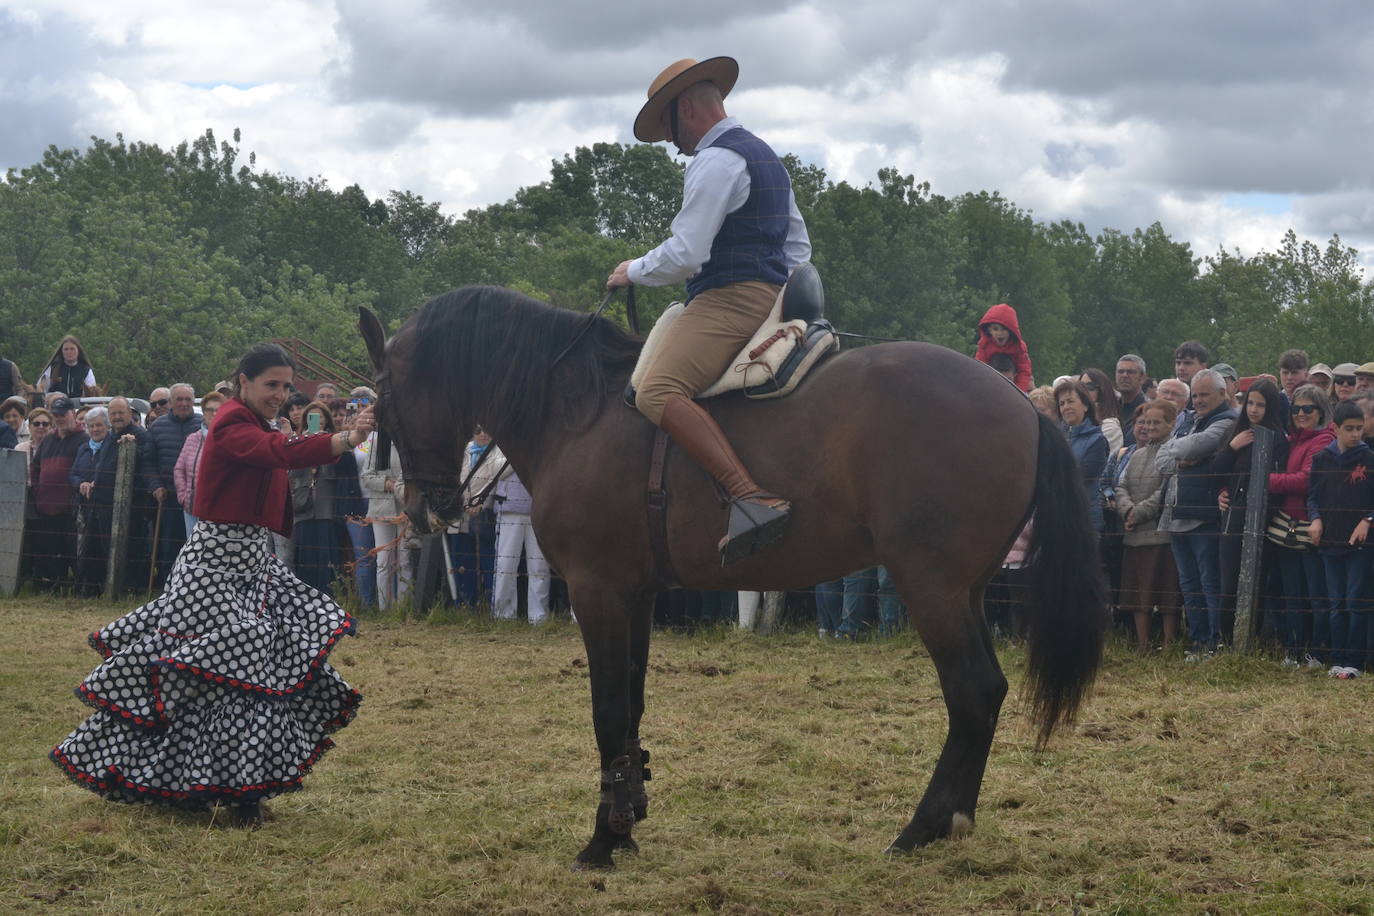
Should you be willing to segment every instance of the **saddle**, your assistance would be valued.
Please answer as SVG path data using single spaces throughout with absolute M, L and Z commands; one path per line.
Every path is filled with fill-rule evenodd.
M 823 317 L 824 291 L 817 269 L 810 262 L 794 271 L 776 300 L 766 320 L 717 381 L 696 396 L 702 399 L 738 390 L 747 398 L 762 399 L 781 397 L 791 392 L 814 365 L 839 346 L 838 338 L 830 322 Z M 673 303 L 658 319 L 646 340 L 625 394 L 626 403 L 633 408 L 637 390 L 653 357 L 666 338 L 672 325 L 688 306 L 683 303 Z

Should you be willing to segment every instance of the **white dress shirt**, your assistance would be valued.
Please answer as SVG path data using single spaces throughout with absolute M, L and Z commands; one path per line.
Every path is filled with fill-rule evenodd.
M 751 184 L 745 159 L 733 150 L 710 146 L 721 134 L 740 125 L 736 118 L 726 117 L 713 126 L 701 139 L 685 171 L 682 207 L 672 222 L 670 238 L 647 254 L 631 262 L 628 269 L 629 280 L 636 285 L 663 286 L 683 281 L 699 272 L 710 256 L 711 246 L 727 215 L 743 206 L 750 194 Z M 789 191 L 789 216 L 787 237 L 783 247 L 784 267 L 788 273 L 809 260 L 811 247 L 806 227 L 796 204 L 794 192 Z

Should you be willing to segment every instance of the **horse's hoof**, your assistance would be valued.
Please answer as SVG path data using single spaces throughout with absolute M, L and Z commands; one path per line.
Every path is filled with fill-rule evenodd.
M 585 858 L 580 854 L 575 860 L 571 867 L 572 871 L 603 870 L 609 870 L 615 868 L 615 864 L 613 860 L 610 856 L 606 856 L 604 860 L 594 859 L 590 857 Z
M 884 850 L 884 855 L 890 857 L 905 857 L 910 855 L 912 850 L 899 847 L 895 842 Z
M 634 855 L 640 853 L 640 847 L 633 837 L 628 835 L 617 841 L 615 846 L 615 850 Z
M 601 843 L 594 841 L 586 846 L 575 858 L 572 868 L 576 871 L 606 869 L 615 868 L 615 863 L 610 853 L 614 846 L 608 847 Z

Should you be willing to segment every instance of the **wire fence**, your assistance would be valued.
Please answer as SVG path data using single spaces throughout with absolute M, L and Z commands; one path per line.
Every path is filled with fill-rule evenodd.
M 1112 589 L 1104 614 L 1113 614 L 1125 632 L 1137 634 L 1136 613 L 1148 616 L 1150 637 L 1157 642 L 1171 614 L 1179 609 L 1178 639 L 1188 639 L 1188 628 L 1200 614 L 1219 617 L 1222 641 L 1248 652 L 1266 648 L 1325 661 L 1338 652 L 1369 669 L 1374 650 L 1374 572 L 1334 588 L 1323 552 L 1356 559 L 1349 567 L 1374 568 L 1374 547 L 1329 545 L 1325 551 L 1275 534 L 1265 485 L 1223 511 L 1217 501 L 1172 507 L 1174 516 L 1207 515 L 1219 559 L 1215 568 L 1174 581 L 1147 602 L 1121 577 L 1123 562 L 1135 548 L 1123 545 L 1119 528 L 1103 535 L 1100 561 Z M 70 507 L 52 515 L 39 510 L 27 481 L 27 454 L 0 449 L 0 592 L 12 594 L 23 585 L 112 598 L 157 593 L 169 572 L 181 543 L 179 510 L 162 509 L 134 488 L 136 442 L 119 443 L 118 469 L 112 492 L 73 497 Z M 564 580 L 521 546 L 503 552 L 490 522 L 463 533 L 410 537 L 403 517 L 352 517 L 337 521 L 332 548 L 320 560 L 335 591 L 360 604 L 403 602 L 420 612 L 440 602 L 485 612 L 491 608 L 498 578 L 521 579 L 515 596 L 526 615 L 531 600 L 548 603 L 552 612 L 572 612 Z M 658 624 L 683 628 L 740 621 L 813 626 L 822 634 L 854 637 L 895 632 L 909 625 L 898 587 L 880 567 L 800 591 L 759 597 L 753 593 L 676 591 L 659 596 L 655 617 Z M 1024 629 L 1025 607 L 1035 596 L 1025 571 L 1008 567 L 992 582 L 983 608 L 996 632 L 1013 638 Z M 1233 485 L 1247 479 L 1246 473 L 1195 473 L 1196 478 Z M 1248 477 L 1265 478 L 1268 459 L 1258 451 Z M 298 562 L 287 539 L 277 549 L 285 563 Z M 1348 481 L 1352 470 L 1312 471 L 1312 479 L 1326 473 Z M 398 580 L 378 589 L 378 573 Z

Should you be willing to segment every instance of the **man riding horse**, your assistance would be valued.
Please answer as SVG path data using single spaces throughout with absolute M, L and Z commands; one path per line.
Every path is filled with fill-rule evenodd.
M 738 63 L 730 57 L 716 57 L 700 62 L 684 58 L 665 69 L 650 85 L 647 101 L 634 121 L 634 135 L 644 143 L 670 139 L 682 154 L 693 157 L 685 172 L 682 208 L 673 220 L 670 238 L 640 258 L 620 263 L 608 279 L 608 288 L 632 285 L 663 286 L 686 280 L 688 306 L 650 362 L 636 394 L 636 409 L 661 428 L 720 484 L 731 500 L 728 531 L 718 544 L 723 564 L 742 559 L 777 541 L 787 528 L 791 502 L 764 490 L 753 480 L 713 417 L 692 398 L 716 382 L 766 319 L 790 272 L 810 259 L 810 239 L 795 201 L 788 171 L 771 148 L 726 114 L 723 102 L 738 78 Z

